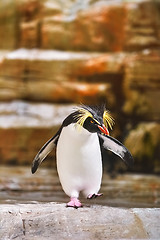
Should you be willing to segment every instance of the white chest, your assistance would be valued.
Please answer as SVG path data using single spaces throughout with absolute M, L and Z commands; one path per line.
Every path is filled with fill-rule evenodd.
M 67 187 L 74 184 L 75 186 L 77 183 L 77 187 L 81 190 L 88 184 L 93 183 L 93 185 L 99 186 L 101 182 L 102 172 L 102 168 L 101 153 L 99 141 L 97 133 L 91 133 L 84 129 L 82 129 L 79 131 L 76 129 L 74 123 L 68 126 L 63 128 L 58 141 L 57 148 L 57 168 L 60 180 L 63 188 L 67 185 Z
M 58 141 L 57 148 L 57 160 L 61 162 L 69 164 L 69 163 L 78 166 L 85 164 L 86 166 L 92 164 L 90 163 L 94 164 L 100 157 L 101 160 L 101 155 L 99 141 L 98 137 L 96 133 L 91 133 L 84 129 L 82 128 L 79 132 L 73 123 L 68 126 L 63 128 Z

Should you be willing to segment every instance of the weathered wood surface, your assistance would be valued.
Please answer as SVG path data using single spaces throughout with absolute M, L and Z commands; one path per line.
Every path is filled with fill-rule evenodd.
M 49 239 L 78 239 L 117 239 L 158 239 L 160 235 L 160 230 L 159 226 L 160 218 L 160 209 L 156 208 L 149 209 L 135 208 L 130 209 L 116 208 L 94 205 L 89 207 L 85 206 L 80 209 L 65 208 L 65 204 L 50 203 L 40 204 L 34 204 L 0 205 L 0 239 L 30 239 L 34 240 Z

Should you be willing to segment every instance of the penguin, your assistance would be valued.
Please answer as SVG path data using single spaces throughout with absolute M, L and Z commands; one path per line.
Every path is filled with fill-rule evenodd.
M 109 135 L 109 129 L 113 128 L 114 120 L 109 111 L 102 107 L 96 107 L 83 105 L 78 107 L 69 115 L 65 118 L 56 134 L 44 144 L 33 160 L 31 170 L 33 174 L 35 173 L 40 164 L 52 150 L 56 147 L 57 170 L 62 188 L 66 194 L 70 197 L 70 200 L 66 206 L 76 208 L 82 207 L 82 204 L 78 198 L 81 191 L 86 198 L 90 199 L 102 196 L 103 194 L 99 192 L 101 186 L 102 176 L 102 149 L 108 150 L 119 156 L 128 166 L 133 166 L 133 157 L 127 148 L 119 141 Z

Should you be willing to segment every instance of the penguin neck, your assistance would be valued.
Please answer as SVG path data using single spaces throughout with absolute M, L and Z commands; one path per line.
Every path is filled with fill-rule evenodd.
M 68 137 L 72 137 L 71 138 L 76 140 L 74 141 L 78 141 L 83 143 L 84 141 L 84 143 L 89 140 L 93 138 L 96 134 L 97 137 L 97 134 L 95 133 L 90 133 L 89 131 L 82 127 L 78 128 L 80 127 L 78 126 L 77 125 L 72 123 L 73 124 L 68 125 L 65 130 L 67 131 L 67 133 Z

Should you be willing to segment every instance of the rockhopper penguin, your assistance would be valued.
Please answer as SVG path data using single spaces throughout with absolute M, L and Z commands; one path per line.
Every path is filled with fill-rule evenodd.
M 88 106 L 81 106 L 65 118 L 60 128 L 57 132 L 40 150 L 33 161 L 32 166 L 32 173 L 35 173 L 39 165 L 52 150 L 56 147 L 57 168 L 60 181 L 64 192 L 70 197 L 70 201 L 67 203 L 67 207 L 72 207 L 77 208 L 82 207 L 82 205 L 78 198 L 81 191 L 87 199 L 91 199 L 103 195 L 98 193 L 101 185 L 102 177 L 102 156 L 101 149 L 109 150 L 120 157 L 127 165 L 131 166 L 134 163 L 131 154 L 125 146 L 113 137 L 109 136 L 109 132 L 108 128 L 112 128 L 114 121 L 109 112 L 103 108 L 92 107 Z

